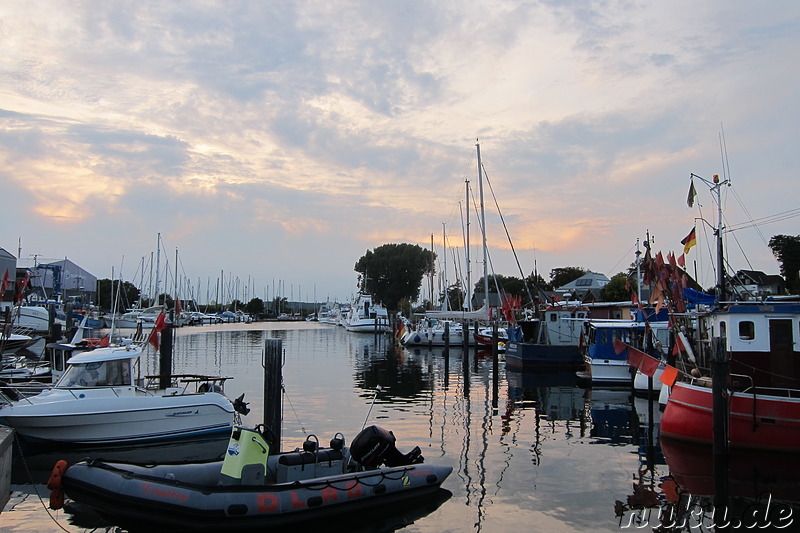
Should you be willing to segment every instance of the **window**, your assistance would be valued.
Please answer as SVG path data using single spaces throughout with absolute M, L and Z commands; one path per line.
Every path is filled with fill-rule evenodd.
M 742 321 L 738 323 L 739 331 L 739 336 L 740 340 L 753 340 L 755 337 L 755 327 L 754 322 L 750 321 Z
M 592 284 L 592 279 L 590 278 L 584 278 L 576 280 L 575 285 L 577 287 L 582 287 L 591 286 Z

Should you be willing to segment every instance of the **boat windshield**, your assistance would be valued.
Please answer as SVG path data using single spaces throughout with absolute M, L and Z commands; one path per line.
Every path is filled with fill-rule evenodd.
M 57 384 L 58 388 L 70 388 L 116 386 L 126 386 L 131 384 L 130 359 L 119 359 L 107 361 L 71 364 Z

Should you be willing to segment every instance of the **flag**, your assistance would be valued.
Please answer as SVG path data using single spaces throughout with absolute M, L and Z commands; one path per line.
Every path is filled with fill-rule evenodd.
M 181 305 L 181 301 L 180 299 L 176 299 L 174 309 L 175 307 L 175 316 L 176 320 L 179 314 L 180 316 L 182 306 Z
M 681 268 L 685 268 L 685 256 L 686 255 L 682 254 L 677 258 L 677 263 Z
M 684 254 L 687 254 L 693 246 L 697 245 L 696 236 L 696 228 L 693 227 L 689 234 L 680 242 L 684 245 Z
M 672 387 L 677 379 L 678 372 L 677 368 L 673 367 L 669 365 L 666 365 L 665 368 L 660 377 L 660 381 L 667 386 Z
M 8 287 L 9 283 L 9 271 L 7 268 L 6 270 L 2 280 L 2 284 L 0 292 L 0 299 L 2 299 Z
M 14 303 L 21 303 L 24 298 L 25 294 L 25 289 L 29 283 L 28 273 L 27 270 L 24 277 L 17 281 L 14 299 Z
M 108 347 L 110 344 L 109 335 L 107 334 L 103 337 L 102 337 L 99 343 L 99 347 Z
M 159 350 L 159 334 L 166 326 L 165 320 L 166 316 L 164 312 L 160 313 L 155 322 L 150 335 L 147 341 L 153 346 L 155 350 Z
M 693 184 L 693 180 L 691 181 L 690 182 L 690 188 L 688 193 L 687 202 L 688 207 L 693 207 L 695 196 L 696 198 L 696 191 Z

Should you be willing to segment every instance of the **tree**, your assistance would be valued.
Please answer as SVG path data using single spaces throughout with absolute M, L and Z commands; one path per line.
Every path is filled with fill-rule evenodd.
M 621 272 L 612 276 L 609 282 L 602 289 L 600 295 L 601 301 L 612 302 L 627 301 L 631 299 L 631 293 L 637 291 L 637 283 L 634 275 L 632 280 L 627 273 Z
M 392 311 L 397 310 L 399 302 L 405 297 L 414 302 L 418 297 L 423 275 L 434 273 L 434 263 L 436 254 L 419 246 L 406 243 L 400 244 L 385 244 L 376 248 L 372 251 L 368 250 L 357 262 L 354 267 L 355 271 L 361 274 L 362 280 L 362 289 L 370 293 Z
M 97 304 L 103 311 L 113 311 L 115 301 L 119 302 L 117 312 L 122 312 L 129 307 L 133 306 L 138 300 L 140 295 L 139 289 L 129 282 L 126 281 L 122 283 L 122 291 L 117 300 L 116 290 L 119 285 L 119 280 L 102 279 L 97 281 Z
M 580 267 L 571 267 L 564 267 L 554 268 L 550 273 L 550 282 L 554 290 L 557 289 L 579 278 L 587 273 L 587 271 Z
M 790 294 L 800 294 L 800 236 L 776 235 L 769 240 L 769 246 L 775 256 L 781 264 L 780 271 L 787 283 Z
M 265 311 L 265 306 L 264 301 L 257 297 L 253 297 L 245 306 L 245 311 L 252 316 L 256 317 L 262 315 Z

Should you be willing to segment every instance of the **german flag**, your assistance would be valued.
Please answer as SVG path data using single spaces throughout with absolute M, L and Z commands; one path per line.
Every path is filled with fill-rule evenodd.
M 696 234 L 696 229 L 697 228 L 693 227 L 689 234 L 680 242 L 684 245 L 684 254 L 687 254 L 693 246 L 697 245 Z

